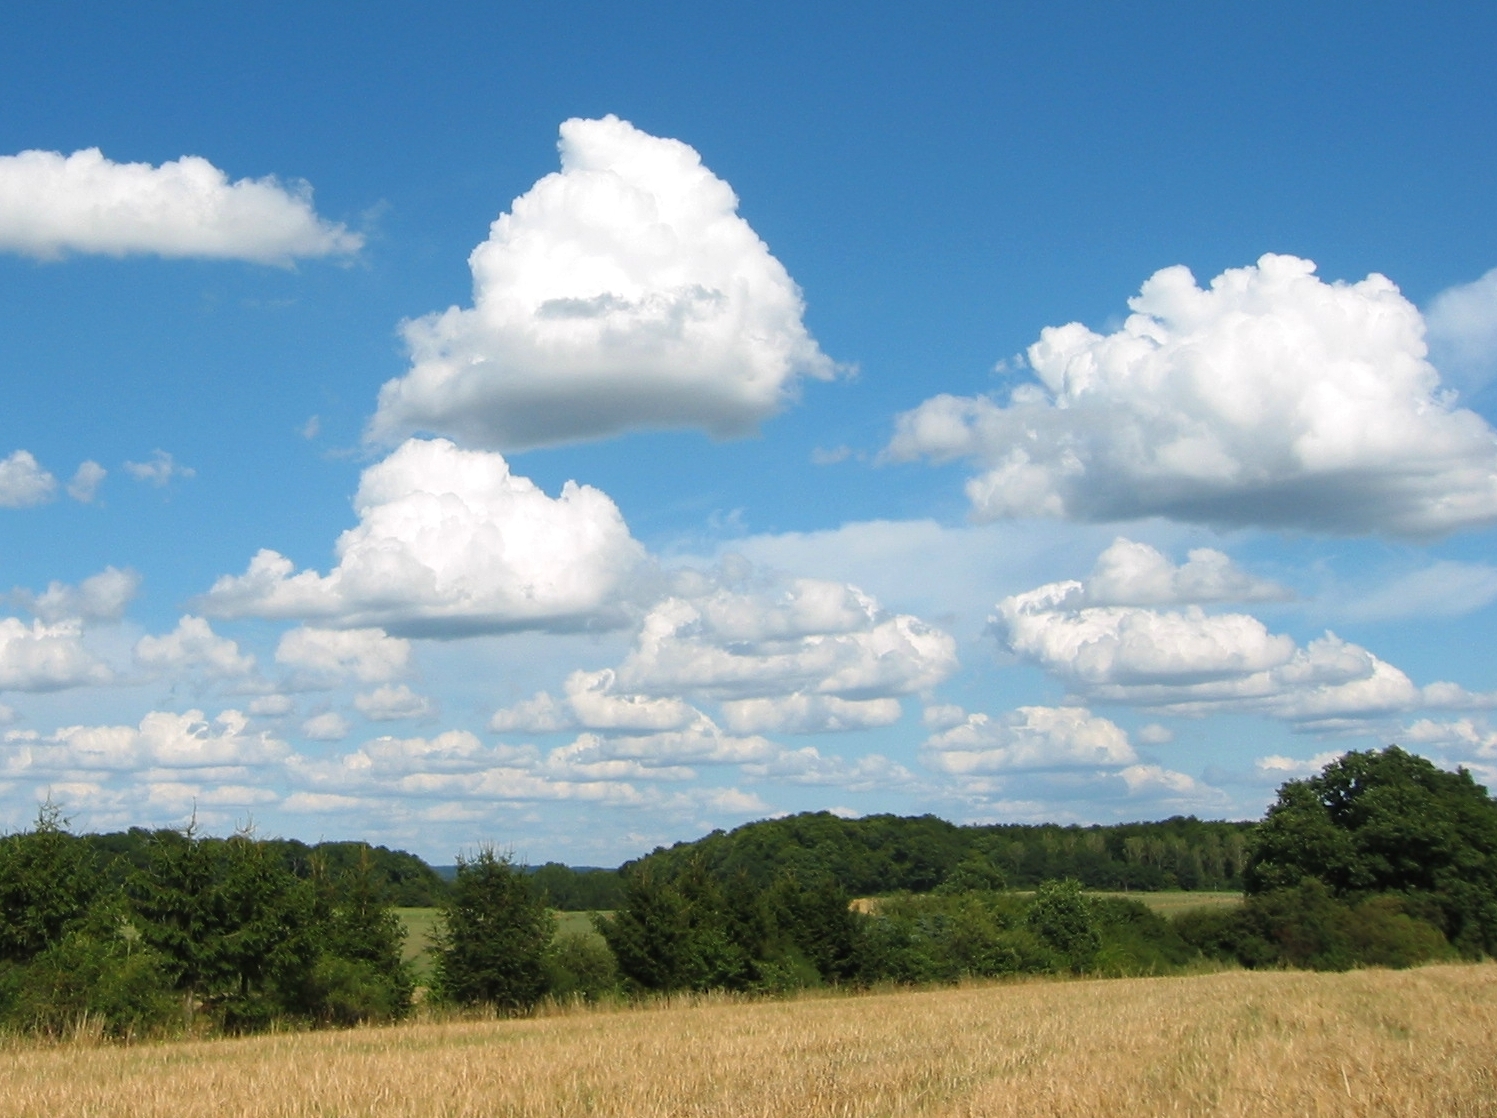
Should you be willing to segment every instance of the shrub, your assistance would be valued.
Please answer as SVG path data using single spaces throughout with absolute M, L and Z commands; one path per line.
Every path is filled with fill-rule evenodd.
M 27 966 L 10 968 L 4 980 L 4 1017 L 11 1027 L 58 1037 L 88 1023 L 100 1024 L 106 1036 L 120 1037 L 161 1032 L 182 1021 L 182 1001 L 174 993 L 159 956 L 120 937 L 97 938 L 86 934 L 72 934 L 37 955 Z
M 567 932 L 557 937 L 546 955 L 545 964 L 548 988 L 551 994 L 560 999 L 576 998 L 587 1001 L 596 1001 L 615 993 L 618 987 L 618 968 L 612 952 L 597 937 L 577 932 Z

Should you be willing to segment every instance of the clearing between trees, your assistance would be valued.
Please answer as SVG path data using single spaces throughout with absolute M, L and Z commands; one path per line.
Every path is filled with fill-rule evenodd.
M 799 1116 L 808 1114 L 973 1116 L 1068 1115 L 1397 1115 L 1408 1118 L 1497 1115 L 1497 965 L 1487 963 L 1334 973 L 1229 971 L 1188 977 L 990 982 L 943 989 L 746 1001 L 714 994 L 630 1009 L 583 1009 L 524 1019 L 428 1023 L 201 1041 L 121 1044 L 11 1042 L 0 1065 L 0 1116 L 128 1115 L 132 1118 L 306 1118 L 325 1115 L 412 1118 L 471 1116 Z

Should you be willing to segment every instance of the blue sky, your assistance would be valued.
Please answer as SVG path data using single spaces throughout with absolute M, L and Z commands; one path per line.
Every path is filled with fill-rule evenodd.
M 305 837 L 370 837 L 437 858 L 490 839 L 530 859 L 606 865 L 665 842 L 785 810 L 933 812 L 957 820 L 1105 821 L 1170 816 L 1255 817 L 1280 783 L 1336 751 L 1394 741 L 1497 778 L 1497 662 L 1489 637 L 1497 594 L 1497 229 L 1490 217 L 1497 101 L 1486 47 L 1497 17 L 1457 5 L 1017 6 L 773 6 L 715 12 L 700 5 L 111 7 L 78 4 L 13 14 L 0 59 L 0 588 L 0 823 L 22 826 L 49 793 L 84 828 L 203 823 Z

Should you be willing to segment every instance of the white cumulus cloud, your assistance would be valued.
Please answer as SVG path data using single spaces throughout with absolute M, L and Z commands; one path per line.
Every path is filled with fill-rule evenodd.
M 966 489 L 977 519 L 1046 515 L 1096 522 L 1158 515 L 1183 521 L 1421 537 L 1497 522 L 1497 435 L 1477 413 L 1457 407 L 1426 356 L 1424 319 L 1389 280 L 1375 273 L 1359 283 L 1324 283 L 1307 260 L 1266 254 L 1253 266 L 1226 271 L 1203 290 L 1182 265 L 1158 271 L 1129 303 L 1133 312 L 1119 331 L 1102 336 L 1077 323 L 1045 329 L 1026 355 L 1039 383 L 1016 388 L 1005 406 L 985 397 L 938 396 L 901 416 L 886 454 L 893 458 L 971 459 L 983 468 Z
M 67 491 L 70 497 L 82 503 L 88 504 L 94 501 L 99 486 L 107 475 L 107 470 L 95 461 L 86 460 L 79 465 L 72 478 L 67 485 Z
M 393 632 L 437 636 L 525 629 L 572 630 L 620 621 L 620 598 L 647 559 L 612 500 L 600 490 L 570 482 L 552 499 L 527 478 L 515 476 L 498 453 L 463 450 L 446 440 L 412 440 L 364 471 L 354 503 L 360 523 L 340 536 L 336 548 L 339 563 L 326 576 L 311 570 L 296 571 L 292 562 L 274 551 L 259 551 L 243 575 L 221 577 L 202 600 L 202 609 L 216 616 L 314 619 L 338 627 L 382 627 Z
M 719 436 L 743 434 L 786 404 L 803 374 L 826 379 L 836 372 L 804 327 L 802 294 L 784 268 L 737 212 L 737 198 L 686 143 L 651 136 L 612 116 L 599 120 L 570 119 L 561 126 L 561 170 L 540 180 L 493 223 L 488 240 L 473 251 L 474 306 L 419 318 L 403 328 L 413 361 L 408 374 L 383 386 L 369 435 L 380 442 L 417 432 L 448 434 L 470 445 L 508 450 L 600 437 L 638 428 L 701 427 Z
M 112 770 L 127 771 L 153 768 L 198 769 L 271 765 L 285 761 L 290 751 L 286 744 L 267 733 L 248 732 L 246 718 L 236 710 L 226 710 L 210 723 L 200 710 L 191 710 L 181 714 L 152 711 L 137 726 L 68 726 L 46 736 L 14 732 L 8 733 L 6 766 L 10 772 L 39 771 L 63 772 Z
M 41 466 L 31 453 L 19 448 L 0 462 L 0 507 L 11 508 L 23 508 L 36 506 L 50 501 L 55 494 L 57 483 L 56 478 Z
M 0 618 L 0 691 L 10 690 L 40 692 L 109 682 L 113 677 L 111 670 L 83 645 L 81 623 L 75 619 L 63 620 L 49 625 L 37 619 L 29 626 L 16 617 Z
M 99 573 L 84 579 L 76 586 L 54 581 L 39 595 L 26 590 L 18 590 L 13 596 L 21 606 L 48 623 L 75 617 L 87 621 L 114 621 L 122 617 L 126 608 L 136 595 L 142 580 L 138 573 L 128 568 L 122 569 L 109 566 Z
M 303 722 L 301 729 L 304 736 L 311 741 L 341 741 L 348 735 L 350 728 L 346 719 L 336 711 L 330 711 L 312 716 Z
M 241 653 L 237 642 L 214 633 L 205 618 L 185 614 L 172 632 L 158 636 L 147 635 L 137 642 L 134 651 L 135 660 L 144 667 L 157 671 L 174 672 L 201 668 L 214 677 L 231 678 L 244 676 L 254 672 L 255 660 L 252 655 Z
M 393 686 L 387 684 L 376 688 L 371 692 L 357 695 L 353 700 L 355 708 L 367 718 L 373 721 L 396 721 L 424 717 L 432 712 L 432 704 L 430 699 L 414 692 L 405 684 Z
M 286 632 L 281 637 L 275 653 L 276 662 L 294 669 L 315 683 L 334 685 L 350 677 L 365 683 L 384 683 L 405 672 L 409 667 L 411 652 L 410 641 L 390 636 L 378 628 L 341 630 L 301 627 Z
M 1320 729 L 1336 728 L 1372 718 L 1421 709 L 1468 709 L 1492 706 L 1497 696 L 1469 693 L 1452 683 L 1432 683 L 1420 689 L 1400 670 L 1361 647 L 1328 632 L 1302 646 L 1288 635 L 1272 633 L 1257 617 L 1243 613 L 1208 613 L 1197 604 L 1179 601 L 1180 608 L 1164 610 L 1135 606 L 1095 606 L 1086 604 L 1086 587 L 1075 581 L 1049 584 L 999 601 L 991 627 L 1009 651 L 1046 669 L 1088 699 L 1191 714 L 1228 710 L 1255 712 Z
M 1427 309 L 1428 336 L 1432 357 L 1446 379 L 1467 390 L 1477 389 L 1497 375 L 1497 268 L 1470 283 L 1450 288 L 1436 296 Z
M 123 468 L 131 477 L 159 488 L 166 486 L 174 478 L 193 478 L 197 472 L 192 468 L 184 466 L 177 462 L 172 454 L 156 448 L 147 462 L 125 461 Z
M 72 253 L 237 259 L 282 265 L 296 258 L 352 254 L 362 246 L 362 237 L 315 214 L 309 185 L 301 182 L 284 184 L 271 177 L 230 182 L 226 174 L 201 157 L 187 156 L 159 165 L 112 162 L 94 147 L 65 156 L 58 152 L 31 150 L 0 158 L 0 249 L 48 260 Z
M 946 773 L 961 774 L 1022 770 L 1122 768 L 1138 761 L 1125 731 L 1106 718 L 1094 715 L 1084 707 L 1022 707 L 999 719 L 980 712 L 969 715 L 966 722 L 929 737 L 922 746 L 922 758 L 929 767 Z

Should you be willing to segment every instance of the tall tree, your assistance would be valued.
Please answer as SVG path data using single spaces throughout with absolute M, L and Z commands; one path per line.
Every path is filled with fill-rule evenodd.
M 506 857 L 485 845 L 472 860 L 458 857 L 456 877 L 441 908 L 441 921 L 435 937 L 436 985 L 443 996 L 461 1005 L 490 1005 L 501 1011 L 524 1011 L 534 1006 L 547 992 L 545 954 L 555 933 L 555 921 L 531 879 Z
M 1244 875 L 1251 896 L 1296 886 L 1307 877 L 1322 882 L 1337 897 L 1351 901 L 1379 894 L 1399 893 L 1419 909 L 1435 915 L 1448 939 L 1465 954 L 1497 954 L 1497 804 L 1466 770 L 1447 772 L 1393 745 L 1382 751 L 1349 752 L 1312 778 L 1286 783 L 1255 834 Z

